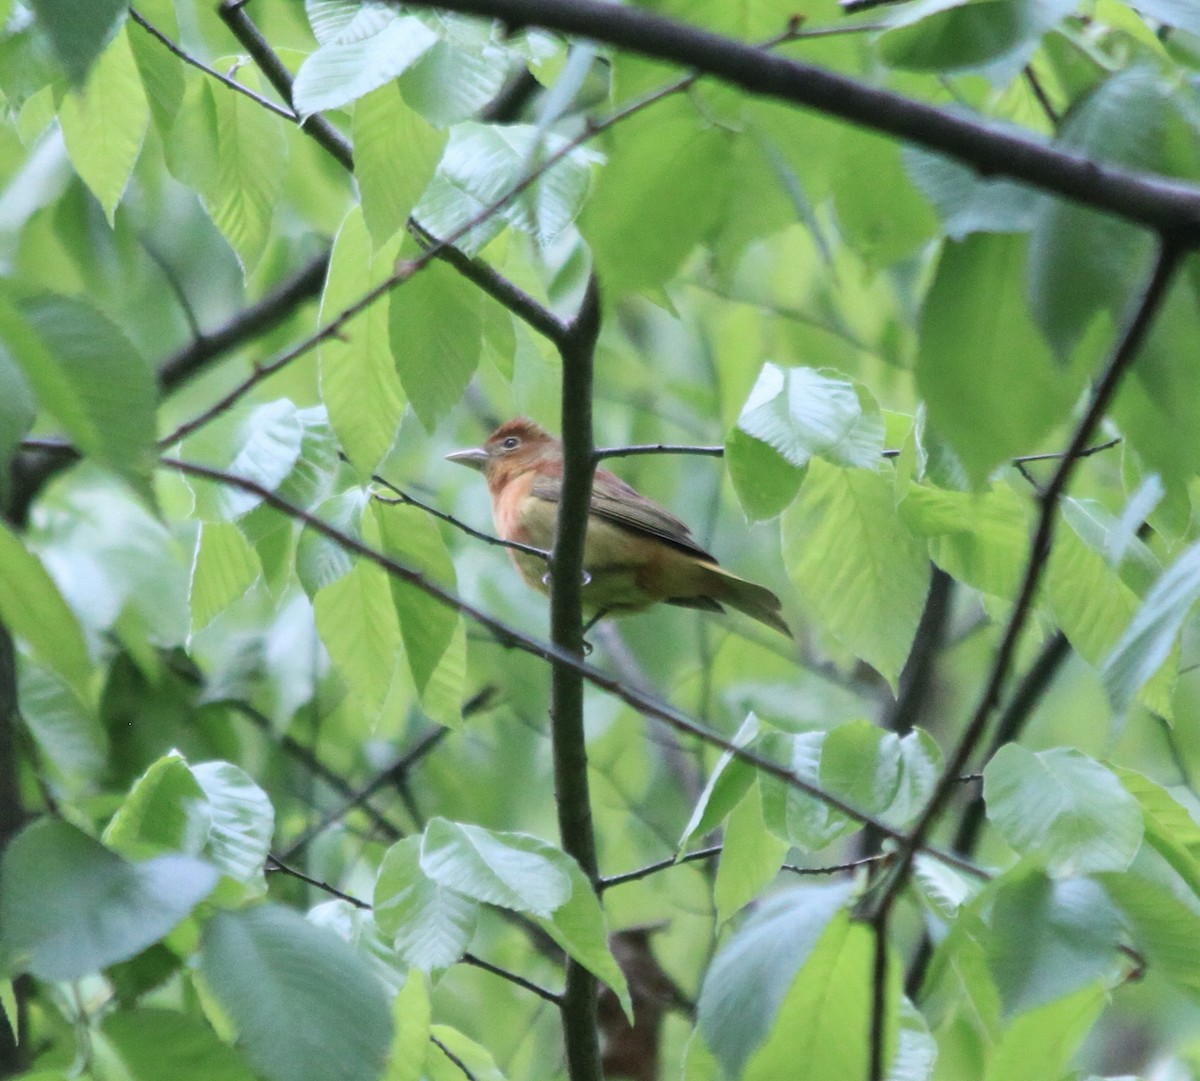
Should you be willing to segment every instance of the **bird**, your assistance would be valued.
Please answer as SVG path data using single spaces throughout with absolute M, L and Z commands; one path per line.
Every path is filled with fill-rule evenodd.
M 696 544 L 687 525 L 608 470 L 595 469 L 584 552 L 583 604 L 591 615 L 584 632 L 605 616 L 640 612 L 658 603 L 722 613 L 727 605 L 791 638 L 791 632 L 781 613 L 781 602 L 771 590 L 722 569 L 716 558 Z M 563 477 L 563 444 L 535 422 L 519 416 L 499 426 L 482 446 L 453 452 L 446 459 L 482 471 L 488 485 L 496 531 L 501 539 L 549 552 L 553 542 Z M 535 553 L 509 547 L 509 555 L 525 582 L 540 592 L 549 593 L 550 577 L 546 560 Z

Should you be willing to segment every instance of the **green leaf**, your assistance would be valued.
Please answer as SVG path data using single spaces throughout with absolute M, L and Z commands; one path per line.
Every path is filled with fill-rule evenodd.
M 355 564 L 355 558 L 343 546 L 312 530 L 307 530 L 301 536 L 297 546 L 296 561 L 296 573 L 302 587 L 310 598 L 349 573 Z M 362 490 L 353 488 L 324 500 L 315 510 L 318 517 L 344 534 L 356 540 L 362 540 L 362 516 L 367 505 L 368 495 Z
M 129 41 L 156 128 L 161 136 L 169 139 L 185 93 L 184 66 L 145 28 L 139 25 L 129 32 Z M 169 37 L 178 40 L 179 29 L 173 0 L 139 0 L 138 12 L 154 26 Z
M 932 208 L 905 172 L 900 146 L 893 140 L 851 126 L 841 126 L 829 151 L 832 171 L 831 184 L 838 225 L 850 245 L 870 266 L 882 268 L 911 257 L 938 235 L 937 220 Z M 881 190 L 888 190 L 889 198 L 883 201 L 878 197 Z
M 989 892 L 991 899 L 990 933 L 985 940 L 988 962 L 1006 1014 L 1011 1016 L 1064 997 L 1106 976 L 1112 970 L 1114 947 L 1122 940 L 1123 921 L 1100 885 L 1087 879 L 1052 880 L 1036 867 L 1007 873 Z
M 230 521 L 201 523 L 197 536 L 195 554 L 191 568 L 189 591 L 193 631 L 202 628 L 239 598 L 243 596 L 262 575 L 262 568 L 258 557 L 240 529 Z
M 50 40 L 57 55 L 74 82 L 81 83 L 92 65 L 101 54 L 123 22 L 128 6 L 122 0 L 31 0 L 30 6 Z
M 741 1076 L 743 1067 L 770 1032 L 796 975 L 808 961 L 822 935 L 850 898 L 850 883 L 833 883 L 786 890 L 767 899 L 743 924 L 717 954 L 705 975 L 697 1006 L 698 1025 L 708 1045 L 731 1077 Z
M 1154 249 L 1153 237 L 1138 226 L 1069 201 L 1049 198 L 1042 200 L 1029 248 L 1029 293 L 1035 318 L 1061 357 L 1068 357 L 1100 311 L 1109 312 L 1113 325 L 1121 325 L 1140 295 Z M 1169 172 L 1164 151 L 1172 126 L 1184 124 L 1176 113 L 1177 88 L 1160 80 L 1156 68 L 1132 67 L 1112 75 L 1068 113 L 1059 136 L 1064 147 L 1097 161 L 1108 161 L 1143 171 Z
M 350 1081 L 378 1081 L 393 1037 L 389 1005 L 379 984 L 356 952 L 330 932 L 316 928 L 291 911 L 270 904 L 238 911 L 219 911 L 206 925 L 200 953 L 200 970 L 208 987 L 240 1034 L 240 1043 L 255 1070 L 269 1081 L 327 1081 L 331 1076 Z
M 415 212 L 422 225 L 441 239 L 454 235 L 515 190 L 537 166 L 570 145 L 564 136 L 541 131 L 537 126 L 517 124 L 498 126 L 464 122 L 454 127 L 437 170 Z M 471 254 L 478 252 L 508 224 L 532 237 L 539 244 L 548 244 L 560 235 L 577 216 L 589 191 L 594 152 L 574 147 L 544 173 L 455 243 Z
M 924 545 L 905 528 L 895 512 L 891 484 L 885 474 L 859 469 L 840 469 L 816 459 L 810 463 L 798 500 L 785 512 L 782 521 L 785 564 L 790 577 L 815 617 L 846 647 L 872 665 L 894 685 L 903 666 L 923 610 L 930 577 L 929 561 Z
M 1200 543 L 1185 550 L 1162 575 L 1146 595 L 1113 650 L 1104 661 L 1101 670 L 1107 692 L 1115 712 L 1124 713 L 1140 689 L 1159 669 L 1167 659 L 1188 613 L 1200 596 Z
M 147 479 L 157 457 L 154 419 L 157 395 L 153 373 L 149 365 L 115 324 L 84 300 L 41 293 L 23 300 L 19 312 L 0 300 L 0 336 L 22 368 L 43 409 L 59 422 L 73 442 L 85 453 L 125 476 L 142 493 L 149 491 Z
M 1142 812 L 1138 804 L 1111 771 L 1076 750 L 1060 748 L 1034 753 L 1015 743 L 1001 748 L 984 770 L 984 794 L 990 821 L 1015 851 L 1044 860 L 1048 873 L 1055 877 L 1126 868 L 1134 858 L 1143 836 Z
M 1026 521 L 1029 504 L 1005 484 L 995 484 L 983 492 L 954 492 L 926 485 L 907 486 L 898 508 L 901 519 L 913 532 L 929 538 L 930 558 L 952 577 L 986 593 L 1006 598 L 1015 595 L 1024 569 L 1030 535 Z
M 301 66 L 293 86 L 293 105 L 302 116 L 346 105 L 395 79 L 437 42 L 437 35 L 414 15 L 402 15 L 382 4 L 362 5 L 348 24 L 332 30 Z
M 366 715 L 374 719 L 382 709 L 392 686 L 396 659 L 402 647 L 402 640 L 385 572 L 375 564 L 359 559 L 348 572 L 320 590 L 313 599 L 317 629 L 337 671 L 359 700 Z
M 753 766 L 735 757 L 731 751 L 724 751 L 714 766 L 677 844 L 677 852 L 682 853 L 690 840 L 697 835 L 704 836 L 719 826 L 739 803 L 754 783 L 756 771 Z M 747 746 L 757 735 L 758 723 L 756 716 L 750 712 L 734 736 L 731 743 L 740 748 Z
M 998 463 L 1031 450 L 1054 425 L 1064 419 L 1076 396 L 1077 381 L 1054 363 L 1050 350 L 1029 315 L 1024 286 L 1025 239 L 1021 236 L 974 234 L 961 243 L 947 243 L 922 310 L 916 370 L 918 388 L 927 405 L 930 423 L 950 441 L 977 487 Z
M 143 858 L 168 852 L 180 852 L 194 856 L 201 855 L 212 824 L 212 816 L 203 790 L 181 754 L 173 750 L 152 764 L 134 784 L 108 825 L 103 836 L 104 843 L 129 858 Z
M 1094 985 L 1023 1014 L 1001 1032 L 1001 1037 L 992 1049 L 985 1081 L 1010 1081 L 1016 1077 L 1024 1081 L 1060 1081 L 1071 1062 L 1082 1040 L 1108 1002 L 1108 989 L 1102 985 Z
M 217 426 L 185 441 L 186 456 L 253 482 L 270 491 L 276 491 L 290 474 L 299 460 L 305 432 L 297 407 L 285 398 L 256 407 L 236 421 L 236 430 L 231 434 Z M 260 505 L 262 498 L 253 493 L 223 485 L 192 481 L 197 498 L 196 514 L 203 520 L 216 521 L 238 519 Z
M 1184 881 L 1196 896 L 1200 898 L 1200 826 L 1185 807 L 1174 799 L 1167 790 L 1135 771 L 1118 767 L 1112 767 L 1123 785 L 1138 801 L 1142 808 L 1146 841 L 1158 852 Z
M 767 362 L 763 368 L 739 416 L 737 428 L 774 448 L 791 465 L 802 468 L 816 455 L 835 465 L 879 469 L 884 438 L 883 418 L 868 391 L 830 369 L 782 368 Z
M 92 789 L 106 769 L 110 747 L 107 733 L 95 712 L 59 674 L 25 657 L 18 667 L 18 696 L 22 722 L 36 741 L 46 764 L 59 775 L 67 790 L 77 795 Z
M 771 832 L 792 845 L 811 851 L 822 849 L 857 824 L 824 801 L 778 779 L 760 775 L 758 781 L 763 804 L 764 821 Z M 767 747 L 778 740 L 789 753 L 775 757 L 790 758 L 791 771 L 799 777 L 815 785 L 820 785 L 820 764 L 826 731 L 800 733 L 791 737 L 777 737 L 767 742 Z
M 455 40 L 439 40 L 400 76 L 399 85 L 405 101 L 431 123 L 441 127 L 472 119 L 497 97 L 503 87 L 506 70 L 511 61 L 508 51 L 489 39 L 495 31 L 486 23 L 443 14 L 436 19 L 445 33 L 452 26 L 449 36 Z
M 430 1031 L 431 1039 L 438 1041 L 430 1047 L 426 1061 L 426 1069 L 430 1081 L 457 1081 L 469 1070 L 469 1076 L 477 1081 L 506 1081 L 504 1073 L 498 1067 L 489 1051 L 457 1030 L 445 1025 L 432 1025 Z
M 867 721 L 857 721 L 837 727 L 826 735 L 821 752 L 819 782 L 822 788 L 841 796 L 852 805 L 898 826 L 906 825 L 922 809 L 936 782 L 941 769 L 941 756 L 936 744 L 927 733 L 917 729 L 901 737 Z
M 729 815 L 724 834 L 713 894 L 718 923 L 724 923 L 760 894 L 763 889 L 772 882 L 778 873 L 788 850 L 787 842 L 779 839 L 765 828 L 762 800 L 758 786 L 754 786 L 743 798 Z
M 600 902 L 590 882 L 574 860 L 548 845 L 544 845 L 545 852 L 570 879 L 571 893 L 570 898 L 549 916 L 534 915 L 534 919 L 566 953 L 608 986 L 616 995 L 628 1020 L 633 1023 L 634 1011 L 625 975 L 609 948 L 609 936 Z
M 26 827 L 6 848 L 0 867 L 0 967 L 13 971 L 27 971 L 40 979 L 54 981 L 75 980 L 133 956 L 168 934 L 214 887 L 218 877 L 210 866 L 185 856 L 167 855 L 139 864 L 129 863 L 65 821 L 45 817 Z
M 142 648 L 182 645 L 188 633 L 187 578 L 188 551 L 127 487 L 109 473 L 87 464 L 79 466 L 63 483 L 62 508 L 70 507 L 70 512 L 46 516 L 31 532 L 48 567 L 53 568 L 67 601 L 88 628 L 115 632 L 129 649 L 143 642 Z
M 123 195 L 140 152 L 150 118 L 150 109 L 126 32 L 122 31 L 112 40 L 89 73 L 81 89 L 66 92 L 59 106 L 59 117 L 67 150 L 75 169 L 102 206 L 111 226 L 114 221 L 115 210 Z
M 903 18 L 902 24 L 884 33 L 879 40 L 880 56 L 890 66 L 920 71 L 952 71 L 977 68 L 1026 46 L 1032 46 L 1045 30 L 1070 11 L 1074 4 L 1060 2 L 1056 4 L 1026 0 L 981 0 L 975 4 L 960 1 L 950 8 L 940 1 L 936 6 L 942 8 L 913 21 L 914 15 L 929 8 L 918 4 L 914 13 Z
M 428 992 L 423 980 L 418 974 L 412 973 L 394 1000 L 393 1013 L 394 1035 L 386 1071 L 382 1081 L 419 1081 L 429 1046 L 431 1011 Z
M 609 161 L 599 173 L 596 189 L 581 215 L 580 227 L 591 248 L 601 280 L 616 293 L 657 289 L 673 275 L 678 265 L 719 221 L 732 183 L 729 133 L 701 126 L 692 107 L 676 97 L 609 130 L 604 146 Z
M 185 1081 L 254 1081 L 254 1074 L 237 1050 L 220 1040 L 212 1028 L 199 1019 L 174 1010 L 158 1008 L 142 1008 L 111 1013 L 100 1025 L 104 1035 L 111 1041 L 131 1081 L 155 1081 L 167 1077 Z
M 420 868 L 421 838 L 408 836 L 389 848 L 381 863 L 374 891 L 374 911 L 379 930 L 392 941 L 400 958 L 405 964 L 425 972 L 447 968 L 461 959 L 475 932 L 479 909 L 476 901 L 438 883 L 426 875 Z
M 565 855 L 547 843 L 526 834 L 499 832 L 436 817 L 429 822 L 423 835 L 420 865 L 425 874 L 438 883 L 481 902 L 539 916 L 549 916 L 571 897 L 572 881 L 564 865 Z
M 239 882 L 261 884 L 264 891 L 263 870 L 268 854 L 275 824 L 274 809 L 266 793 L 243 770 L 229 762 L 215 761 L 192 765 L 191 773 L 203 791 L 211 818 L 211 824 L 204 850 L 205 857 L 223 874 Z
M 360 190 L 362 211 L 373 246 L 377 250 L 404 228 L 415 206 L 432 179 L 446 143 L 447 135 L 434 129 L 420 114 L 405 104 L 396 85 L 385 85 L 358 100 L 354 108 L 353 131 L 355 151 L 354 167 Z
M 365 477 L 374 471 L 394 441 L 406 400 L 389 345 L 388 301 L 381 299 L 346 324 L 336 336 L 324 340 L 319 348 L 321 394 L 341 446 L 359 474 Z M 321 321 L 327 323 L 393 273 L 400 242 L 372 244 L 361 209 L 355 208 L 346 216 L 335 241 L 321 306 Z
M 1090 664 L 1100 666 L 1138 609 L 1138 598 L 1101 554 L 1088 545 L 1076 530 L 1079 514 L 1068 513 L 1066 527 L 1058 531 L 1049 563 L 1047 577 L 1047 594 L 1055 619 L 1075 650 Z M 1163 716 L 1171 716 L 1170 688 L 1173 672 L 1162 668 L 1146 688 L 1142 698 Z M 1067 500 L 1065 511 L 1073 504 Z
M 466 653 L 461 616 L 453 609 L 397 577 L 389 576 L 389 587 L 399 621 L 408 665 L 427 716 L 441 724 L 453 726 L 461 722 L 461 705 L 466 672 Z M 456 587 L 454 566 L 434 519 L 416 507 L 375 505 L 373 511 L 380 530 L 383 551 L 395 560 L 422 573 L 425 577 L 454 591 Z
M 1160 971 L 1171 983 L 1189 993 L 1193 998 L 1200 997 L 1200 916 L 1193 906 L 1176 896 L 1170 885 L 1131 872 L 1101 874 L 1096 877 L 1125 916 L 1135 946 L 1148 960 L 1154 971 Z
M 281 120 L 244 95 L 223 89 L 218 91 L 206 82 L 204 90 L 211 127 L 211 159 L 201 194 L 205 207 L 213 222 L 225 237 L 247 276 L 255 269 L 266 249 L 274 210 L 287 173 L 287 144 Z M 244 70 L 239 75 L 255 89 L 256 80 L 252 71 Z
M 21 441 L 33 426 L 37 410 L 37 404 L 30 384 L 15 359 L 0 340 L 0 464 L 3 468 L 0 472 L 0 500 L 7 506 L 11 477 L 7 464 Z
M 389 340 L 392 354 L 403 386 L 423 426 L 429 431 L 459 402 L 479 362 L 482 341 L 481 296 L 478 288 L 446 266 L 431 264 L 392 293 L 389 308 Z
M 19 538 L 0 522 L 0 619 L 16 637 L 26 643 L 34 657 L 62 678 L 82 703 L 91 703 L 94 698 L 91 687 L 92 666 L 84 636 L 78 621 L 40 561 L 23 546 Z
M 354 948 L 358 955 L 364 959 L 389 995 L 394 995 L 404 986 L 410 974 L 409 969 L 402 964 L 394 947 L 377 925 L 372 911 L 362 908 L 341 897 L 314 906 L 306 915 L 307 921 L 315 926 L 331 931 Z
M 725 464 L 744 512 L 752 520 L 765 520 L 777 516 L 792 502 L 798 491 L 804 475 L 803 470 L 795 467 L 766 443 L 748 435 L 736 426 L 729 434 L 725 443 Z
M 813 1077 L 846 1078 L 867 1076 L 869 1053 L 867 1039 L 837 1039 L 837 1034 L 867 1032 L 871 1007 L 871 978 L 874 950 L 872 930 L 866 923 L 852 921 L 841 911 L 830 922 L 806 959 L 784 997 L 766 1039 L 747 1062 L 742 1078 L 746 1081 L 771 1081 L 787 1075 L 796 1062 L 803 1062 Z M 888 1011 L 884 1018 L 885 1062 L 895 1053 L 897 1011 L 900 998 L 900 965 L 892 957 L 885 989 Z
M 942 220 L 943 229 L 952 240 L 960 241 L 972 233 L 1024 233 L 1030 231 L 1036 219 L 1038 193 L 1035 189 L 1000 179 L 983 179 L 969 166 L 906 143 L 901 149 L 905 170 L 919 189 L 936 209 Z

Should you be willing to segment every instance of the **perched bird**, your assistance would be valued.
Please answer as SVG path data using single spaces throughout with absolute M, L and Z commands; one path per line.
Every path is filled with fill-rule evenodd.
M 638 612 L 660 602 L 719 613 L 725 604 L 789 636 L 791 632 L 780 614 L 780 600 L 769 590 L 726 571 L 694 542 L 686 525 L 607 470 L 595 470 L 584 556 L 583 605 L 593 616 L 589 626 L 604 615 Z M 551 549 L 562 486 L 563 459 L 561 442 L 529 419 L 517 418 L 500 426 L 482 447 L 454 452 L 447 459 L 481 470 L 488 482 L 496 531 L 501 538 L 544 550 Z M 549 577 L 546 562 L 536 555 L 509 548 L 514 563 L 528 585 L 548 593 Z

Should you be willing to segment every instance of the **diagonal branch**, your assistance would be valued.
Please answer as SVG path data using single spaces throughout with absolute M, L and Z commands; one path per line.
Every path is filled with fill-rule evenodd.
M 955 158 L 986 176 L 1005 176 L 1147 226 L 1188 248 L 1200 244 L 1200 188 L 1181 182 L 1120 169 L 1050 145 L 1035 137 L 1016 133 L 797 61 L 771 54 L 768 50 L 672 20 L 649 10 L 592 0 L 440 0 L 438 8 L 498 19 L 511 28 L 537 26 L 606 43 L 637 54 L 693 68 L 752 93 L 807 107 Z
M 1154 319 L 1163 304 L 1183 255 L 1183 249 L 1163 238 L 1151 277 L 1135 312 L 1092 393 L 1091 401 L 1048 485 L 1039 496 L 1040 510 L 1021 585 L 983 692 L 972 717 L 945 764 L 944 770 L 908 837 L 896 852 L 896 859 L 875 896 L 864 899 L 861 912 L 869 915 L 877 935 L 882 939 L 894 901 L 907 882 L 914 855 L 926 841 L 934 825 L 958 785 L 958 778 L 982 739 L 999 702 L 1020 639 L 1032 613 L 1034 600 L 1048 561 L 1059 505 L 1078 462 L 1114 397 L 1122 379 L 1136 357 Z M 885 1020 L 884 983 L 876 982 L 871 1024 L 872 1081 L 882 1081 Z

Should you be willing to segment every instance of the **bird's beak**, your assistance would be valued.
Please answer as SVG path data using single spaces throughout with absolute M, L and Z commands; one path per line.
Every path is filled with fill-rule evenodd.
M 487 451 L 481 447 L 456 451 L 446 455 L 446 460 L 464 465 L 482 471 L 489 459 Z

